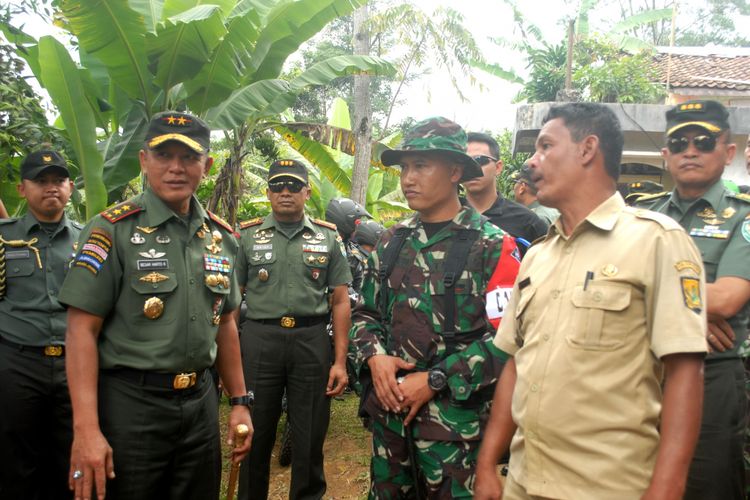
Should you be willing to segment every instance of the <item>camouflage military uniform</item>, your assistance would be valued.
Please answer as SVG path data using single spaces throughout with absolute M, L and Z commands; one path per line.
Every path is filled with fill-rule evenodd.
M 346 241 L 345 249 L 346 249 L 347 258 L 352 276 L 352 281 L 351 288 L 355 293 L 360 293 L 364 274 L 364 269 L 366 266 L 366 257 L 358 244 L 357 244 L 350 239 Z
M 475 461 L 484 424 L 488 416 L 492 392 L 506 356 L 492 344 L 493 330 L 485 313 L 485 292 L 489 281 L 499 264 L 504 242 L 503 233 L 470 207 L 463 207 L 450 223 L 428 239 L 418 215 L 386 231 L 369 259 L 365 272 L 361 298 L 353 314 L 353 325 L 350 334 L 350 354 L 360 377 L 368 371 L 367 359 L 378 354 L 388 354 L 416 364 L 417 371 L 438 367 L 448 375 L 448 388 L 423 406 L 412 425 L 416 448 L 416 460 L 431 495 L 443 498 L 471 497 Z M 371 498 L 399 498 L 413 493 L 403 414 L 385 413 L 372 390 L 362 405 L 373 420 L 373 446 Z M 444 264 L 457 231 L 462 229 L 479 230 L 480 235 L 471 248 L 463 273 L 456 284 L 456 311 L 455 316 L 456 350 L 450 355 L 443 335 L 445 303 Z M 402 226 L 414 229 L 403 244 L 386 288 L 381 287 L 378 272 L 383 253 L 397 228 Z M 380 293 L 387 293 L 387 314 L 383 318 L 379 309 Z

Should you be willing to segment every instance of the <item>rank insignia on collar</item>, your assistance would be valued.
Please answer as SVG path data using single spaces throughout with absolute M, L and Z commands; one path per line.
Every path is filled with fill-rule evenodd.
M 130 239 L 131 243 L 136 245 L 140 245 L 145 243 L 145 239 L 140 233 L 136 232 L 134 232 Z
M 167 276 L 156 272 L 152 272 L 148 274 L 139 278 L 139 281 L 155 284 L 169 279 Z
M 152 227 L 136 226 L 136 228 L 146 234 L 150 234 L 157 230 L 157 228 L 156 227 Z
M 155 259 L 163 257 L 167 253 L 163 252 L 157 252 L 154 248 L 150 249 L 146 252 L 139 252 L 139 255 L 145 258 L 151 259 Z
M 206 234 L 210 231 L 206 223 L 204 222 L 201 227 L 197 232 L 196 235 L 201 239 L 205 238 Z

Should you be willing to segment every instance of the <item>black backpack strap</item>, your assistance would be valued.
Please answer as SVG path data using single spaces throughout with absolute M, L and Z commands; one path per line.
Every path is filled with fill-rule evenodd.
M 393 236 L 385 248 L 383 253 L 378 272 L 380 284 L 380 296 L 379 305 L 381 316 L 384 320 L 387 315 L 387 295 L 384 291 L 388 288 L 387 281 L 391 274 L 397 259 L 405 241 L 412 229 L 408 227 L 398 227 Z
M 446 256 L 443 281 L 445 288 L 445 313 L 443 334 L 446 344 L 452 343 L 456 334 L 455 329 L 455 314 L 456 310 L 455 289 L 456 282 L 460 277 L 464 271 L 471 248 L 479 236 L 480 232 L 474 229 L 463 229 L 459 230 Z

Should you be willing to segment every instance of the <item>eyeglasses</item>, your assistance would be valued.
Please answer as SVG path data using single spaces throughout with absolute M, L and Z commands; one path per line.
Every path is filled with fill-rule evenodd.
M 491 162 L 495 162 L 499 161 L 495 158 L 490 156 L 484 155 L 476 155 L 478 156 L 473 156 L 472 159 L 481 166 L 483 166 Z
M 269 190 L 274 193 L 281 193 L 286 187 L 290 193 L 299 193 L 305 186 L 302 182 L 294 180 L 288 181 L 274 181 L 269 183 L 268 186 Z
M 696 149 L 702 152 L 710 152 L 714 150 L 716 146 L 717 140 L 716 136 L 712 135 L 700 135 L 695 137 L 691 140 L 684 136 L 678 137 L 670 137 L 667 141 L 667 149 L 673 154 L 681 153 L 686 150 L 691 142 L 692 142 Z

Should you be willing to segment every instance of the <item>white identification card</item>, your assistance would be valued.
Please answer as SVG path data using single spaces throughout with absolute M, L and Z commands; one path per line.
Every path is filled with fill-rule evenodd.
M 512 288 L 501 288 L 499 287 L 486 293 L 486 312 L 489 319 L 495 319 L 502 318 L 511 296 Z

